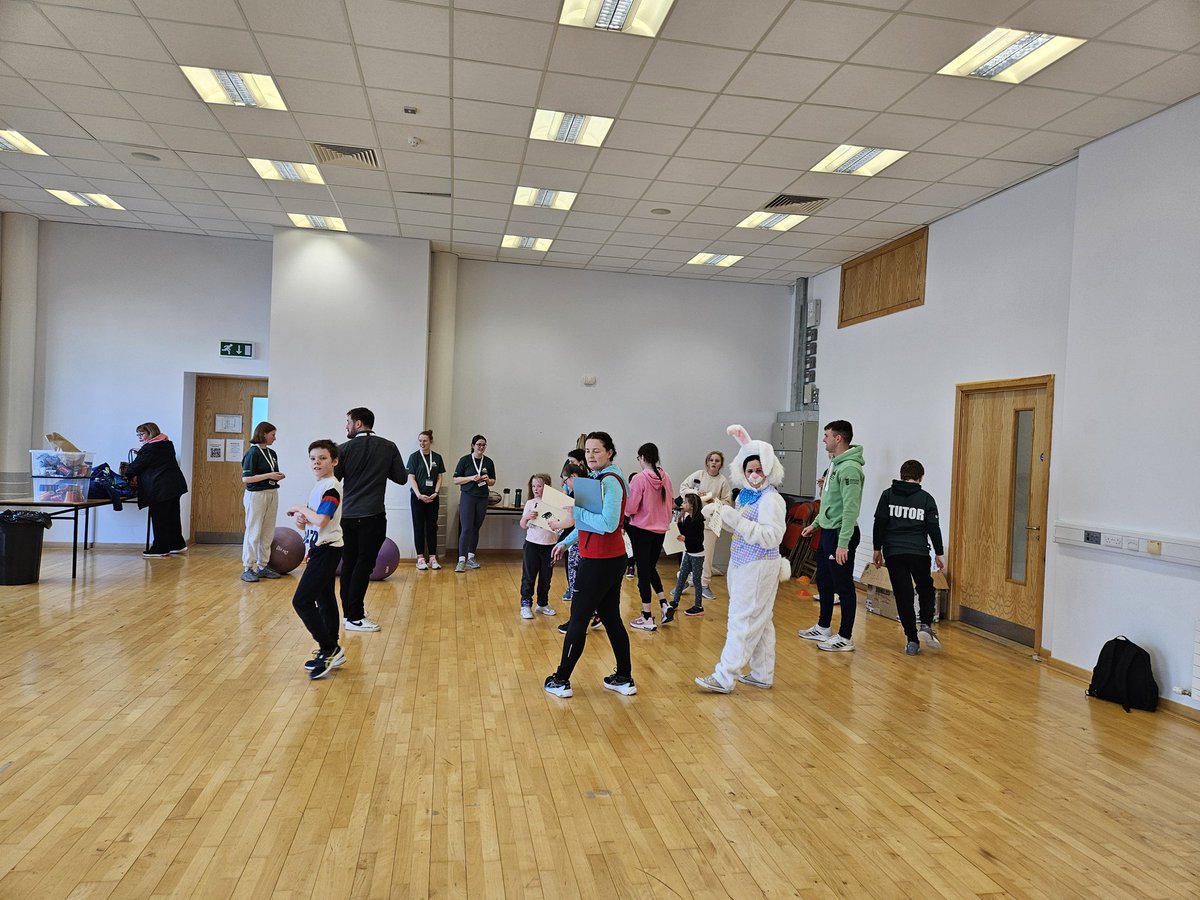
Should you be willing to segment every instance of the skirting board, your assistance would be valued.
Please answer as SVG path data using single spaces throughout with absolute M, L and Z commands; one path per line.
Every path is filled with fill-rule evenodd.
M 1053 658 L 1047 653 L 1042 653 L 1043 662 L 1052 669 L 1082 682 L 1086 685 L 1091 683 L 1091 671 Z M 1160 696 L 1159 701 L 1159 711 L 1167 712 L 1200 724 L 1200 709 Z

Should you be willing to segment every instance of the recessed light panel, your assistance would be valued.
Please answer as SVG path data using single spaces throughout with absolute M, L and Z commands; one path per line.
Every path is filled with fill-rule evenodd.
M 318 168 L 312 164 L 253 158 L 248 158 L 248 162 L 252 165 L 260 177 L 265 180 L 280 180 L 303 183 L 320 184 L 326 184 Z
M 98 193 L 85 193 L 62 190 L 47 189 L 47 192 L 64 202 L 74 206 L 103 208 L 115 210 L 125 210 L 120 204 L 107 195 Z
M 693 258 L 688 261 L 688 264 L 695 265 L 702 265 L 718 267 L 726 267 L 730 266 L 744 258 L 743 256 L 736 255 L 705 253 L 698 253 Z
M 841 145 L 810 170 L 816 172 L 873 176 L 907 154 L 907 151 L 851 145 Z
M 179 66 L 203 101 L 210 104 L 229 105 L 276 110 L 287 110 L 277 85 L 270 76 L 229 70 Z
M 1085 43 L 1084 39 L 1002 28 L 996 28 L 937 72 L 938 74 L 978 78 L 1016 84 L 1020 83 Z
M 302 228 L 308 228 L 322 230 L 328 230 L 344 232 L 348 230 L 342 218 L 329 216 L 320 216 L 305 214 L 287 213 L 293 225 Z
M 0 130 L 0 151 L 20 152 L 35 155 L 47 155 L 42 149 L 18 132 L 13 130 Z
M 513 205 L 546 208 L 560 210 L 570 210 L 578 193 L 520 186 L 516 190 Z
M 642 36 L 655 37 L 675 0 L 564 0 L 559 23 L 570 26 L 620 32 Z
M 802 215 L 790 215 L 759 211 L 751 214 L 736 226 L 740 228 L 754 228 L 768 230 L 787 231 L 809 217 Z
M 533 139 L 590 146 L 601 146 L 614 120 L 610 118 L 574 113 L 537 109 L 529 137 Z
M 552 239 L 530 237 L 526 236 L 508 235 L 503 236 L 501 245 L 503 248 L 532 250 L 542 252 L 547 251 L 553 243 Z

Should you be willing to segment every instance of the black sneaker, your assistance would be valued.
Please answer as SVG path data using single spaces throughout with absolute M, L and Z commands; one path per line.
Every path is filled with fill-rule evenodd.
M 590 625 L 591 630 L 598 630 L 603 627 L 603 623 L 598 615 L 594 615 L 591 620 Z
M 345 663 L 346 659 L 343 649 L 339 645 L 329 656 L 327 662 L 327 668 L 332 668 L 339 667 Z M 317 667 L 317 659 L 322 656 L 319 647 L 314 653 L 312 658 L 304 663 L 304 669 L 311 671 Z
M 684 611 L 684 615 L 690 617 L 695 617 L 702 616 L 706 613 L 702 606 L 694 605 Z
M 557 629 L 560 634 L 565 636 L 567 634 L 569 622 L 563 622 Z
M 308 672 L 310 680 L 316 680 L 327 676 L 332 670 L 333 666 L 331 662 L 335 655 L 336 651 L 327 655 L 320 652 L 319 651 L 312 661 L 312 665 Z
M 605 676 L 603 680 L 603 684 L 605 688 L 626 696 L 637 694 L 637 689 L 632 677 L 614 674 L 609 676 Z
M 673 621 L 676 614 L 677 604 L 673 603 L 668 605 L 664 605 L 662 609 L 661 620 L 660 624 L 665 625 Z
M 544 690 L 548 693 L 563 698 L 570 698 L 573 694 L 569 680 L 560 680 L 556 675 L 552 675 L 546 678 L 544 685 Z

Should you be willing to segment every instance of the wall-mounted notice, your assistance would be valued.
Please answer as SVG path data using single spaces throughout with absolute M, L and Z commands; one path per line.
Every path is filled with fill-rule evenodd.
M 206 459 L 211 462 L 221 462 L 225 461 L 225 440 L 221 439 L 213 439 L 211 438 L 206 440 L 207 448 Z
M 226 439 L 225 444 L 225 460 L 233 462 L 236 461 L 241 461 L 245 454 L 244 445 L 244 439 Z
M 243 430 L 243 417 L 239 414 L 217 414 L 215 417 L 215 425 L 214 430 L 219 433 L 236 433 L 240 434 Z

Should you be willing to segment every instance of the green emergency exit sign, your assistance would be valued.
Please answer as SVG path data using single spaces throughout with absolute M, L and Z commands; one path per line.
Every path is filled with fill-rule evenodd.
M 252 358 L 254 355 L 254 344 L 250 342 L 221 341 L 220 346 L 220 356 L 225 357 L 231 357 Z

